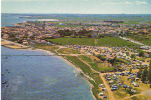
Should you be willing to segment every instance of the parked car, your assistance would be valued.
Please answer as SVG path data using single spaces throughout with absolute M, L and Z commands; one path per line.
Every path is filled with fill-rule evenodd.
M 103 87 L 103 84 L 100 84 L 99 87 Z
M 119 86 L 122 86 L 122 83 L 119 83 Z
M 102 88 L 102 91 L 105 91 L 106 89 L 107 88 Z
M 131 83 L 135 86 L 133 87 L 139 87 L 139 85 L 135 82 Z
M 103 96 L 103 98 L 107 98 L 107 96 Z
M 127 88 L 127 85 L 124 84 L 123 87 L 126 88 Z
M 127 87 L 130 89 L 132 89 L 132 87 L 130 86 Z
M 115 88 L 111 88 L 111 91 L 115 91 L 117 89 Z
M 103 92 L 102 92 L 98 94 L 101 96 L 103 96 Z

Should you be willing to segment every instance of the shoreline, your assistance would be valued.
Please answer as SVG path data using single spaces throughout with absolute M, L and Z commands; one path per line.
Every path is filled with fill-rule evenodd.
M 76 70 L 77 72 L 74 73 L 82 73 L 84 78 L 86 79 L 86 81 L 90 86 L 90 91 L 92 95 L 92 98 L 93 96 L 94 100 L 97 100 L 93 94 L 92 90 L 93 86 L 88 80 L 89 78 L 89 76 L 88 76 L 79 68 L 70 61 L 63 57 L 64 56 L 59 56 L 55 54 L 50 51 L 41 49 L 37 49 L 37 48 L 34 50 L 31 51 L 36 51 L 45 52 L 47 54 L 52 55 L 52 54 L 56 56 L 58 58 L 64 61 L 66 61 L 64 62 L 71 66 L 75 68 L 74 71 Z M 32 48 L 28 49 L 29 50 Z
M 66 63 L 76 69 L 74 71 L 76 70 L 77 72 L 74 73 L 82 73 L 84 78 L 86 79 L 86 81 L 90 86 L 90 90 L 91 94 L 94 99 L 95 100 L 97 100 L 93 94 L 92 90 L 93 86 L 94 85 L 90 83 L 88 79 L 89 79 L 89 75 L 88 77 L 83 71 L 70 61 L 65 58 L 66 57 L 56 55 L 56 54 L 51 52 L 51 51 L 41 49 L 35 48 L 35 50 L 31 50 L 33 49 L 31 47 L 25 48 L 14 48 L 7 45 L 2 44 L 2 43 L 1 41 L 1 46 L 7 47 L 8 48 L 20 50 L 33 51 L 43 52 L 48 55 L 53 55 L 62 60 Z M 10 43 L 14 43 L 12 44 L 16 45 L 22 46 L 22 44 L 19 44 L 8 40 L 4 40 L 3 38 L 3 41 L 5 41 L 9 44 Z M 24 44 L 23 46 L 25 46 Z M 1 40 L 2 42 L 2 39 Z
M 7 47 L 13 49 L 23 49 L 21 50 L 26 49 L 31 48 L 22 44 L 16 43 L 5 39 L 1 39 L 1 46 Z
M 91 84 L 88 80 L 89 76 L 88 76 L 79 68 L 70 61 L 65 58 L 61 56 L 58 56 L 59 58 L 63 60 L 68 64 L 75 68 L 78 72 L 82 73 L 84 77 L 90 86 L 90 91 L 92 95 L 92 97 L 95 99 L 93 100 L 97 100 L 93 94 L 92 90 L 93 86 L 93 84 Z

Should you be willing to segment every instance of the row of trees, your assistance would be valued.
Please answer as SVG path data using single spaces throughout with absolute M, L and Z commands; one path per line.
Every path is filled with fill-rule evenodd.
M 150 81 L 148 82 L 151 83 L 151 62 L 150 60 L 149 69 L 148 71 L 148 67 L 145 67 L 143 71 L 142 67 L 141 66 L 138 73 L 137 71 L 137 77 L 141 78 L 141 80 L 144 84 L 146 81 Z
M 116 57 L 115 57 L 112 59 L 106 59 L 106 56 L 98 55 L 97 56 L 98 58 L 104 62 L 105 61 L 107 61 L 113 66 L 121 65 L 121 63 L 128 63 L 126 60 L 120 59 Z
M 68 36 L 76 37 L 77 36 L 87 36 L 89 38 L 93 37 L 92 36 L 91 31 L 88 31 L 84 29 L 79 31 L 80 32 L 75 32 L 75 30 L 71 30 L 67 29 L 68 30 L 61 30 L 57 31 L 58 35 L 59 33 L 61 37 Z

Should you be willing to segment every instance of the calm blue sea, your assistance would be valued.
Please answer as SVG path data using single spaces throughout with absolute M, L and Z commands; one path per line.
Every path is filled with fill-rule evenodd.
M 61 59 L 55 56 L 23 56 L 26 55 L 41 55 L 45 54 L 42 52 L 35 51 L 17 50 L 4 47 L 1 47 L 1 51 L 2 57 L 1 55 L 2 85 L 2 100 L 93 100 L 93 98 L 90 91 L 90 86 L 83 77 L 74 72 L 75 68 L 69 65 Z M 16 23 L 21 22 L 22 22 L 29 19 L 21 19 L 17 17 L 20 15 L 8 15 L 2 14 L 2 26 L 11 26 Z M 24 55 L 22 56 L 2 56 L 4 55 Z
M 14 26 L 14 24 L 19 23 L 25 21 L 31 21 L 36 19 L 34 19 L 20 18 L 17 17 L 23 16 L 25 15 L 11 14 L 1 14 L 1 25 L 2 27 L 7 26 Z

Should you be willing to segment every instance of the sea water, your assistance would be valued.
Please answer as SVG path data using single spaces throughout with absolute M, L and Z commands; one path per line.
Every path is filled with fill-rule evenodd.
M 46 54 L 43 52 L 36 51 L 18 50 L 8 48 L 4 47 L 1 47 L 1 73 L 2 81 L 1 79 L 2 85 L 2 100 L 93 100 L 92 94 L 91 94 L 90 90 L 90 86 L 84 77 L 81 76 L 74 72 L 75 68 L 68 64 L 63 60 L 59 58 L 56 56 L 42 56 Z M 23 15 L 3 14 L 2 15 L 2 22 L 1 27 L 8 26 L 12 26 L 16 23 L 26 21 L 29 19 L 19 18 L 18 17 Z M 37 55 L 41 55 L 41 56 L 37 56 Z M 32 56 L 29 55 L 34 55 Z

